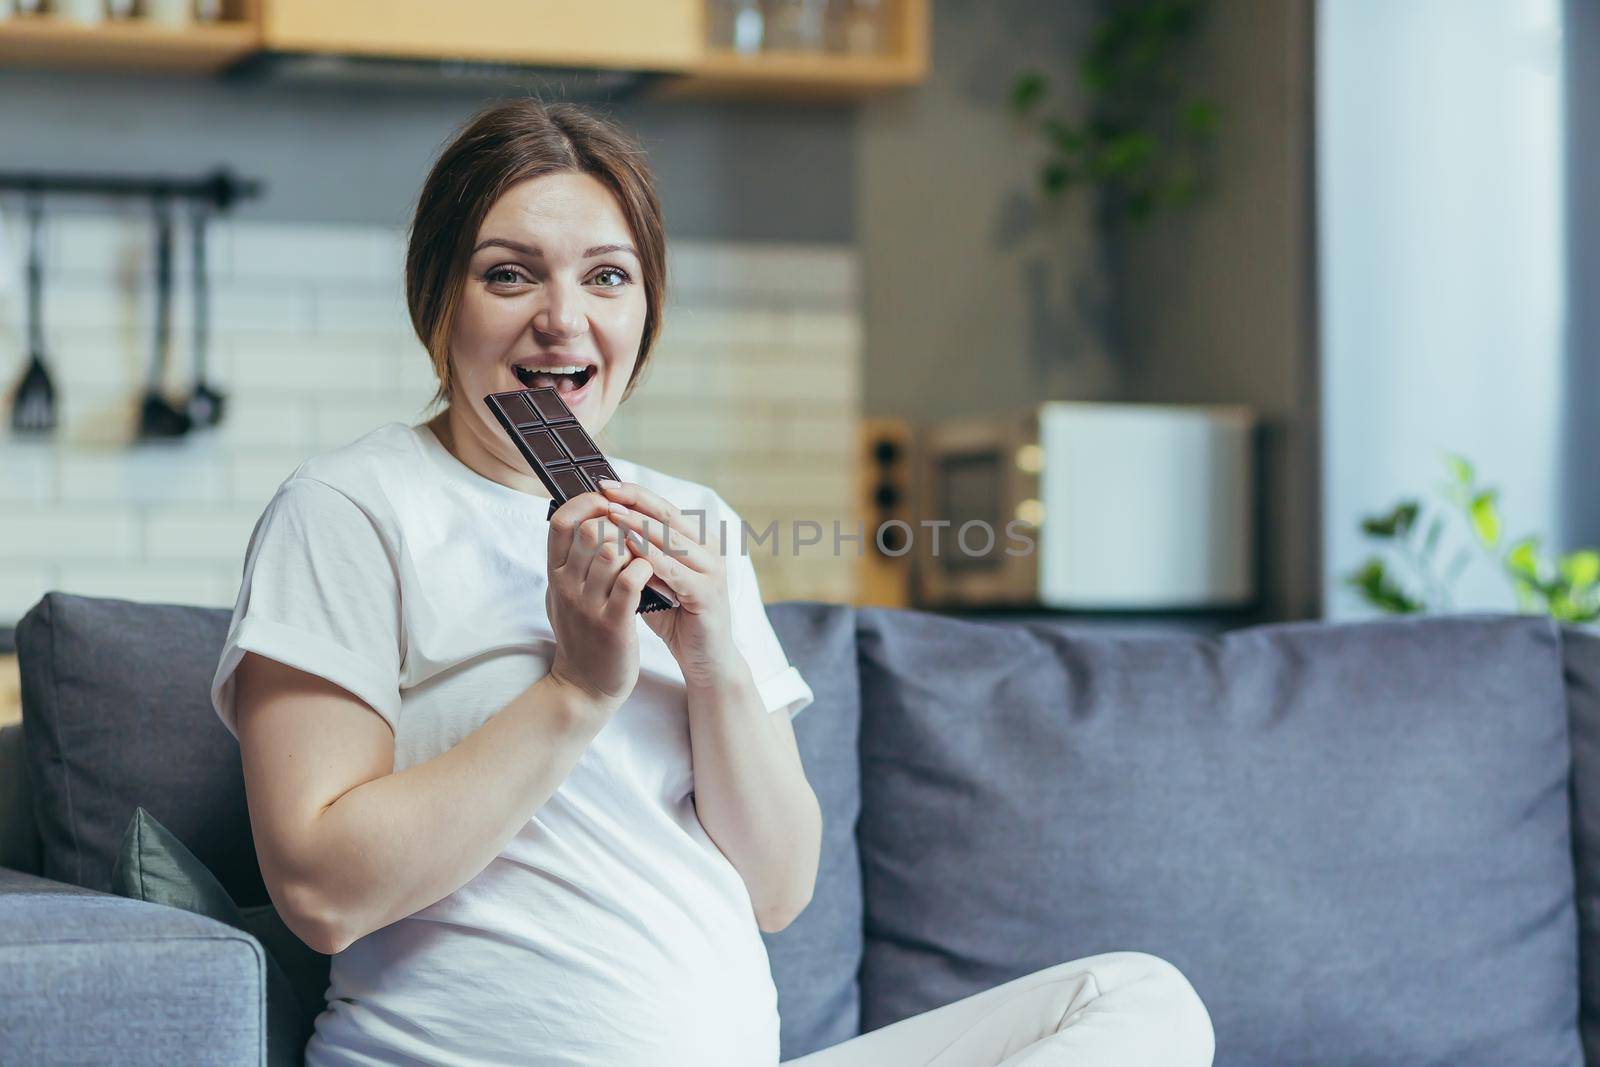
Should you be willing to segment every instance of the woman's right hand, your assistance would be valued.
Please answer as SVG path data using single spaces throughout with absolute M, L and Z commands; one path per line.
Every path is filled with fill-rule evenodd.
M 609 715 L 631 694 L 638 678 L 639 658 L 636 611 L 645 583 L 654 573 L 649 561 L 632 553 L 622 542 L 622 531 L 608 518 L 609 501 L 599 492 L 582 493 L 558 508 L 551 517 L 548 549 L 546 607 L 557 642 L 550 674 L 558 682 L 572 686 L 601 704 Z

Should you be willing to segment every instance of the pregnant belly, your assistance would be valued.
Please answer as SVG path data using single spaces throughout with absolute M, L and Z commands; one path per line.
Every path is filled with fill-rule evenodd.
M 778 1063 L 778 1011 L 768 958 L 746 901 L 743 914 L 708 899 L 692 914 L 667 915 L 607 908 L 570 887 L 567 893 L 521 893 L 526 905 L 507 912 L 461 892 L 356 942 L 332 960 L 329 1001 L 307 1050 L 307 1065 L 402 1063 L 547 1065 L 551 1067 L 701 1067 L 718 1064 L 773 1067 Z

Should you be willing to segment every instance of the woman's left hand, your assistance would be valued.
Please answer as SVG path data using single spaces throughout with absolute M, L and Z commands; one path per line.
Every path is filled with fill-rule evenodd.
M 630 549 L 650 561 L 656 575 L 671 588 L 681 605 L 677 608 L 643 613 L 644 622 L 667 644 L 690 686 L 710 687 L 731 674 L 740 657 L 732 638 L 731 613 L 724 558 L 718 549 L 702 540 L 713 517 L 686 518 L 673 503 L 635 483 L 625 482 L 601 490 L 612 503 L 611 520 L 624 529 Z

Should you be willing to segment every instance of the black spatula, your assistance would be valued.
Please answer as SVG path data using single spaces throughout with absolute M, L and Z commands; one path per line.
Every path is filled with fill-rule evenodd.
M 164 197 L 156 200 L 156 290 L 155 337 L 149 378 L 142 404 L 139 434 L 141 438 L 174 438 L 188 434 L 192 421 L 188 413 L 171 404 L 161 392 L 170 346 L 170 313 L 172 282 L 172 211 Z
M 209 292 L 206 259 L 206 240 L 207 206 L 197 203 L 191 217 L 193 288 L 193 355 L 195 380 L 185 408 L 195 428 L 216 426 L 223 418 L 225 395 L 214 389 L 206 379 L 206 361 L 209 342 Z
M 55 387 L 45 363 L 42 315 L 42 225 L 43 209 L 39 193 L 32 193 L 27 200 L 28 231 L 27 292 L 27 312 L 30 361 L 13 394 L 11 417 L 12 431 L 20 435 L 40 435 L 52 433 L 56 426 Z

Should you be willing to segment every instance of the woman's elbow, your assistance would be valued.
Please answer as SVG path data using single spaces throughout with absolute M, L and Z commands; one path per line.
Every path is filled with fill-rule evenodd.
M 331 956 L 342 951 L 358 937 L 337 910 L 325 906 L 320 896 L 310 887 L 297 887 L 281 893 L 282 905 L 278 907 L 279 917 L 291 932 L 314 951 Z M 281 895 L 276 893 L 272 896 L 277 900 Z

